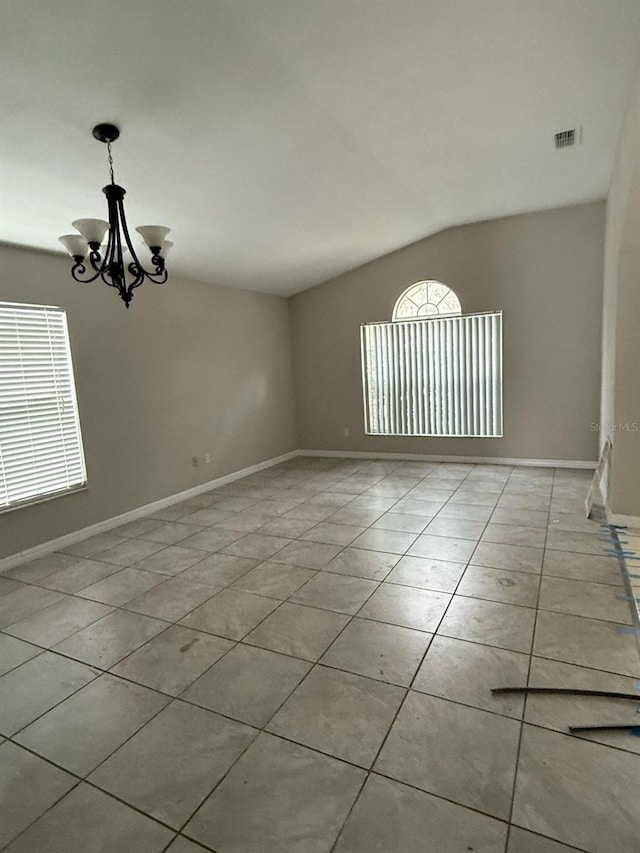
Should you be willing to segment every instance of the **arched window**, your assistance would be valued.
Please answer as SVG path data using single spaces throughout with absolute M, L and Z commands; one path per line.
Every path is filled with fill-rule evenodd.
M 392 317 L 393 321 L 442 316 L 460 315 L 462 311 L 460 300 L 452 290 L 443 283 L 433 280 L 424 280 L 416 283 L 407 288 L 398 299 L 395 304 Z
M 365 431 L 369 435 L 473 437 L 502 437 L 502 311 L 463 315 L 459 298 L 446 284 L 432 280 L 415 282 L 401 294 L 395 304 L 391 321 L 367 323 L 361 326 L 361 341 Z

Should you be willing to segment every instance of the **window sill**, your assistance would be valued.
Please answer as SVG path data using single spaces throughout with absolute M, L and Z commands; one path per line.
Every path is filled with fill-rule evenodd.
M 375 437 L 391 437 L 414 438 L 468 439 L 500 439 L 504 437 L 504 433 L 496 434 L 448 434 L 440 433 L 436 434 L 432 433 L 409 433 L 387 432 L 373 432 L 365 430 L 365 435 Z

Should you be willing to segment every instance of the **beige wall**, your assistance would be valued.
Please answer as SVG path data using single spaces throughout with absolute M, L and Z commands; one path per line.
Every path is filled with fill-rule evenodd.
M 455 455 L 593 460 L 597 454 L 597 434 L 588 428 L 598 417 L 601 297 L 604 205 L 594 204 L 504 219 L 448 230 L 299 295 L 287 302 L 283 299 L 174 278 L 164 287 L 142 286 L 128 312 L 110 288 L 72 282 L 66 257 L 0 246 L 0 300 L 60 305 L 67 310 L 89 478 L 89 490 L 0 515 L 0 558 L 296 448 L 408 452 Z M 442 279 L 460 295 L 465 313 L 503 308 L 505 335 L 505 435 L 503 439 L 369 438 L 363 434 L 359 323 L 389 318 L 395 299 L 406 286 L 423 277 Z M 193 469 L 191 456 L 211 452 L 212 464 Z M 289 324 L 292 338 L 297 412 L 294 405 Z
M 633 430 L 633 424 L 640 424 L 640 383 L 638 376 L 640 358 L 640 76 L 632 93 L 618 150 L 607 201 L 605 244 L 601 420 L 603 424 L 615 427 L 616 431 L 602 432 L 613 440 L 613 453 L 606 480 L 607 503 L 611 513 L 640 517 L 640 431 L 618 430 L 619 424 Z
M 137 291 L 129 312 L 114 291 L 104 285 L 81 285 L 71 280 L 68 259 L 59 256 L 0 246 L 0 300 L 58 305 L 67 311 L 88 472 L 89 490 L 0 515 L 0 558 L 212 479 L 287 452 L 296 448 L 287 300 L 280 298 L 174 278 L 163 287 L 145 284 Z M 193 468 L 191 457 L 211 453 L 211 464 Z
M 293 354 L 299 448 L 594 461 L 597 456 L 598 435 L 589 426 L 599 419 L 600 357 L 604 221 L 604 202 L 595 203 L 502 219 L 447 230 L 298 295 L 291 299 Z M 427 278 L 439 279 L 452 287 L 461 299 L 464 313 L 502 309 L 504 313 L 504 439 L 467 439 L 380 437 L 364 436 L 359 341 L 359 324 L 390 319 L 395 300 L 410 283 Z M 342 436 L 345 426 L 350 429 L 350 438 Z

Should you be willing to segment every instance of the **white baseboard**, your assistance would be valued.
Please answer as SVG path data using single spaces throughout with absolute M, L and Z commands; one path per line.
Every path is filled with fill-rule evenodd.
M 298 450 L 298 456 L 305 456 L 340 458 L 385 459 L 404 461 L 447 462 L 458 463 L 505 465 L 582 469 L 596 469 L 596 461 L 513 458 L 491 457 L 454 456 L 408 453 L 345 451 L 313 450 Z
M 107 519 L 9 556 L 0 560 L 0 572 L 10 569 L 73 544 L 100 533 L 106 532 L 125 523 L 135 520 L 190 498 L 207 492 L 250 475 L 298 457 L 299 451 L 292 451 L 280 456 L 269 459 L 251 466 L 215 479 Z

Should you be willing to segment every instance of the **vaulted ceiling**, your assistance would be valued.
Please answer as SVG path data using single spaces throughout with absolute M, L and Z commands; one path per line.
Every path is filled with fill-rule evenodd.
M 106 150 L 90 136 L 94 123 L 114 121 L 123 133 L 114 147 L 117 180 L 126 187 L 129 224 L 165 223 L 173 228 L 172 272 L 210 282 L 289 295 L 444 228 L 463 223 L 604 198 L 640 49 L 640 2 L 634 0 L 58 0 L 4 0 L 0 6 L 1 240 L 61 252 L 57 239 L 79 216 L 105 217 Z M 581 127 L 581 144 L 556 151 L 554 132 Z

